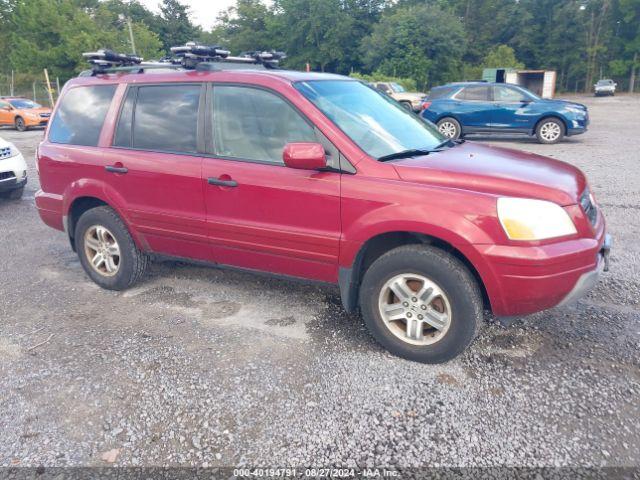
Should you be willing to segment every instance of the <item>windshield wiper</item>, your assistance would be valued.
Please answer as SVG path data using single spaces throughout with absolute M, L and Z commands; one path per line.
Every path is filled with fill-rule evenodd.
M 422 149 L 410 149 L 382 156 L 377 159 L 382 162 L 395 159 L 408 158 L 423 155 L 427 155 L 434 152 L 434 150 Z

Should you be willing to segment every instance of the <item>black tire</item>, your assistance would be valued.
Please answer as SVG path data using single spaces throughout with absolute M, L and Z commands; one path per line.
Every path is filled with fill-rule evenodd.
M 18 116 L 17 116 L 14 121 L 14 125 L 16 130 L 22 132 L 26 131 L 27 129 L 23 118 Z
M 6 198 L 10 200 L 19 200 L 22 198 L 24 191 L 24 187 L 22 187 L 17 189 L 9 191 L 10 192 L 5 192 L 2 194 L 3 198 Z
M 124 290 L 131 287 L 143 277 L 149 262 L 149 257 L 137 248 L 125 224 L 114 210 L 106 206 L 101 206 L 89 210 L 82 214 L 77 223 L 74 235 L 75 246 L 82 265 L 88 276 L 97 284 L 103 288 L 111 290 Z M 106 227 L 118 243 L 120 251 L 118 271 L 112 277 L 101 274 L 93 268 L 85 250 L 85 234 L 92 226 L 101 226 Z
M 535 133 L 539 143 L 546 144 L 554 144 L 560 142 L 564 137 L 565 133 L 565 127 L 562 121 L 556 118 L 550 117 L 551 118 L 546 118 L 540 121 L 536 127 Z M 557 132 L 557 135 L 551 135 L 545 132 L 545 128 L 551 129 L 547 131 Z
M 437 126 L 439 131 L 448 138 L 454 140 L 460 138 L 462 135 L 462 128 L 459 122 L 455 119 L 451 117 L 446 117 L 441 119 L 437 122 Z M 452 131 L 453 128 L 453 134 L 449 136 L 449 133 L 444 133 L 444 128 L 448 132 Z
M 408 245 L 396 248 L 382 255 L 365 272 L 359 295 L 360 307 L 365 323 L 373 337 L 384 347 L 392 353 L 400 357 L 417 362 L 433 364 L 442 363 L 454 358 L 469 346 L 477 334 L 483 318 L 482 297 L 479 287 L 473 276 L 459 260 L 439 248 L 422 245 Z M 379 300 L 383 287 L 394 276 L 409 272 L 429 278 L 447 295 L 451 309 L 451 321 L 448 329 L 441 339 L 429 345 L 415 345 L 401 339 L 386 326 L 379 309 Z
M 413 108 L 411 103 L 406 101 L 401 101 L 400 103 L 403 107 L 409 111 L 413 112 Z

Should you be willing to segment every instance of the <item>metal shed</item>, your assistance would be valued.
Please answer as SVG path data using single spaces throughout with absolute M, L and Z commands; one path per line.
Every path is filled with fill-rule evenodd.
M 488 82 L 509 83 L 520 85 L 535 93 L 543 98 L 553 98 L 555 94 L 556 76 L 556 72 L 547 70 L 517 70 L 510 68 L 488 68 L 483 70 L 483 80 Z

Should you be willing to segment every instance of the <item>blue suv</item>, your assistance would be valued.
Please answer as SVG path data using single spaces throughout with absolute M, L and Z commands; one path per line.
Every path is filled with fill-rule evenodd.
M 453 139 L 472 133 L 518 133 L 536 136 L 539 142 L 548 144 L 557 143 L 564 137 L 584 133 L 589 123 L 587 107 L 581 104 L 560 100 L 543 99 L 524 88 L 517 85 L 500 83 L 466 82 L 450 84 L 433 88 L 424 103 L 421 116 L 437 125 L 441 133 Z

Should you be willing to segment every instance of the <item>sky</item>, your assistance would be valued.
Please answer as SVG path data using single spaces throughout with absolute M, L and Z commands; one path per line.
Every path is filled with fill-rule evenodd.
M 182 0 L 181 3 L 188 5 L 190 8 L 191 17 L 193 22 L 208 30 L 212 27 L 219 13 L 225 10 L 230 6 L 235 4 L 235 0 Z M 156 13 L 159 12 L 158 6 L 162 0 L 141 0 L 141 3 Z

